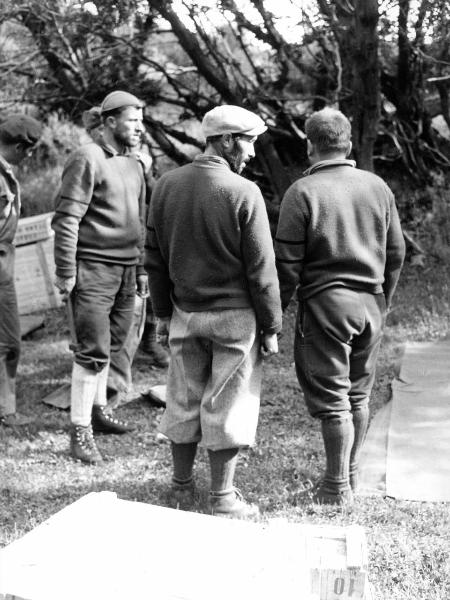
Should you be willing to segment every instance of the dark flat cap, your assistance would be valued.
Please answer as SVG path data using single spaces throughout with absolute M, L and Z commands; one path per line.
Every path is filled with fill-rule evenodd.
M 23 114 L 13 114 L 0 123 L 0 135 L 6 143 L 25 143 L 30 145 L 34 145 L 38 141 L 42 134 L 42 125 L 40 122 L 33 118 Z

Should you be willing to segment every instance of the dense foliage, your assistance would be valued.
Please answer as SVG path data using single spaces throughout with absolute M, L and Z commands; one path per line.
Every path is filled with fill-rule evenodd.
M 198 122 L 207 110 L 222 102 L 238 104 L 257 111 L 269 124 L 269 132 L 259 140 L 258 155 L 248 175 L 260 183 L 273 214 L 286 187 L 302 171 L 306 161 L 303 125 L 308 114 L 326 104 L 338 105 L 352 120 L 355 157 L 361 167 L 407 176 L 408 184 L 418 187 L 430 184 L 433 172 L 447 172 L 450 162 L 448 141 L 450 68 L 449 64 L 450 8 L 446 0 L 314 0 L 300 4 L 292 0 L 223 0 L 216 2 L 205 0 L 5 0 L 0 7 L 0 111 L 27 110 L 44 115 L 57 114 L 78 123 L 83 110 L 99 103 L 110 89 L 125 88 L 147 101 L 146 122 L 156 167 L 167 168 L 167 157 L 176 164 L 186 163 L 203 145 Z M 440 114 L 440 134 L 431 119 Z

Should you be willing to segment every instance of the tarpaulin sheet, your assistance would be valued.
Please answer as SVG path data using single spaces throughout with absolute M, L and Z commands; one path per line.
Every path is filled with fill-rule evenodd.
M 393 384 L 392 409 L 388 433 L 386 469 L 386 495 L 399 499 L 422 501 L 450 501 L 450 341 L 422 342 L 407 343 L 399 377 Z

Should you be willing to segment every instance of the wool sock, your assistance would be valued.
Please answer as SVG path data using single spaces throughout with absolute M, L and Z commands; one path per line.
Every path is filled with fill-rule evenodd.
M 211 477 L 211 493 L 224 492 L 229 492 L 233 490 L 233 486 L 235 471 L 237 464 L 239 452 L 239 448 L 231 448 L 227 449 L 213 451 L 208 449 Z
M 322 420 L 322 433 L 324 442 L 326 458 L 326 468 L 323 483 L 323 489 L 328 492 L 337 494 L 349 490 L 349 472 L 350 454 L 354 438 L 354 432 L 351 414 L 342 417 L 325 420 Z
M 176 484 L 181 485 L 189 483 L 192 479 L 193 466 L 194 464 L 197 448 L 197 442 L 187 443 L 179 443 L 171 442 L 171 447 L 173 463 L 173 474 L 172 481 Z
M 98 372 L 87 369 L 75 362 L 72 370 L 71 393 L 71 420 L 72 424 L 86 427 L 91 424 L 91 416 L 93 403 L 97 393 L 98 381 Z
M 365 405 L 352 411 L 354 431 L 354 440 L 351 451 L 350 458 L 350 469 L 349 474 L 351 487 L 354 492 L 357 488 L 358 484 L 358 473 L 359 459 L 368 428 L 369 418 L 369 406 Z
M 96 394 L 93 403 L 98 406 L 103 406 L 104 408 L 107 404 L 107 383 L 109 371 L 109 361 L 99 373 L 98 373 Z

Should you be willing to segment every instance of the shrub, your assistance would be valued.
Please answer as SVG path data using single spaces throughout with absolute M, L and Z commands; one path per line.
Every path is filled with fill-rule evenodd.
M 51 114 L 45 126 L 42 137 L 32 157 L 21 165 L 18 170 L 18 177 L 21 186 L 22 202 L 22 217 L 30 216 L 47 212 L 54 210 L 54 201 L 58 190 L 61 173 L 64 165 L 70 153 L 77 147 L 88 141 L 89 137 L 83 129 L 56 114 Z

